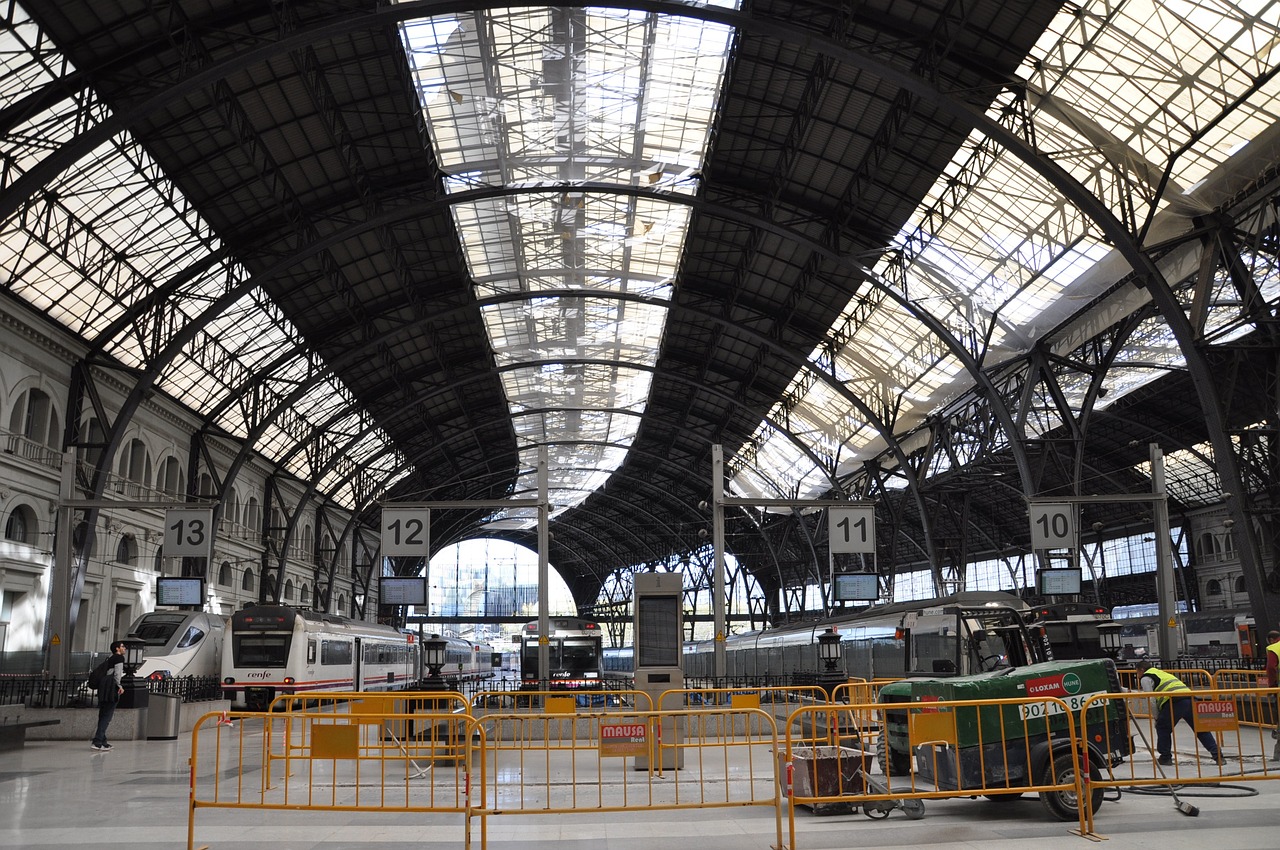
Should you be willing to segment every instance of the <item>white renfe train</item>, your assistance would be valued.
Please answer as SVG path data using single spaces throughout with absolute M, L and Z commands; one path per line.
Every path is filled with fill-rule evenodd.
M 330 692 L 407 690 L 421 682 L 425 675 L 419 643 L 413 635 L 388 626 L 284 606 L 251 606 L 231 615 L 231 638 L 223 645 L 222 688 L 236 710 L 265 710 L 276 696 Z M 477 645 L 455 638 L 447 638 L 446 663 L 439 672 L 449 687 L 456 687 L 464 681 L 493 676 L 493 651 L 488 645 Z
M 143 614 L 129 628 L 127 637 L 144 642 L 144 660 L 135 675 L 144 678 L 163 678 L 192 676 L 215 677 L 220 674 L 226 625 L 225 618 L 214 613 L 164 610 Z

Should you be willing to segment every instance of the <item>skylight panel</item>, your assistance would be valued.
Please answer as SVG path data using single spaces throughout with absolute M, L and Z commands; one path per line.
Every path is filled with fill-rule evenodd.
M 692 193 L 704 158 L 732 34 L 726 27 L 630 9 L 492 9 L 407 24 L 402 31 L 438 161 L 455 178 L 445 183 L 450 193 L 473 185 L 557 187 L 555 191 L 452 206 L 454 220 L 479 299 L 529 292 L 528 301 L 495 301 L 481 307 L 509 403 L 515 416 L 523 470 L 532 470 L 536 445 L 548 442 L 564 447 L 576 439 L 625 443 L 633 438 L 651 385 L 648 368 L 608 367 L 606 361 L 653 366 L 667 313 L 660 305 L 591 296 L 602 290 L 668 299 L 689 219 L 688 208 L 655 199 L 574 190 L 575 185 L 597 183 L 647 187 L 666 193 Z M 623 455 L 565 449 L 548 477 L 574 505 L 586 494 Z M 503 523 L 529 519 L 531 512 L 502 512 Z M 517 481 L 516 491 L 534 488 L 528 472 Z M 538 291 L 556 292 L 553 298 L 537 298 Z

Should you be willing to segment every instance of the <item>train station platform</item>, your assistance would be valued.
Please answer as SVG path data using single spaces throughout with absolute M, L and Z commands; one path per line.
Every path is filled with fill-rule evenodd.
M 137 850 L 187 847 L 191 735 L 172 741 L 116 741 L 111 752 L 95 753 L 86 741 L 34 741 L 0 759 L 0 845 L 9 848 L 128 847 Z M 1034 794 L 1022 798 L 928 800 L 923 818 L 913 821 L 898 809 L 882 819 L 869 819 L 864 813 L 816 815 L 804 809 L 796 814 L 794 850 L 916 847 L 985 850 L 1084 847 L 1096 841 L 1071 832 L 1074 824 L 1049 819 Z M 643 850 L 766 850 L 776 845 L 776 817 L 771 807 L 713 808 L 507 815 L 487 818 L 487 846 L 499 850 Z M 1231 782 L 1229 764 L 1220 784 L 1183 788 L 1179 797 L 1200 809 L 1197 818 L 1181 813 L 1168 793 L 1111 792 L 1096 817 L 1096 834 L 1112 848 L 1202 849 L 1209 846 L 1237 849 L 1274 847 L 1280 806 L 1280 781 Z M 243 809 L 200 809 L 193 846 L 242 850 L 308 850 L 312 848 L 463 848 L 466 841 L 466 820 L 457 813 L 423 812 L 279 811 Z M 206 727 L 198 733 L 201 755 L 219 747 L 243 746 L 250 734 L 247 725 L 237 736 Z M 235 770 L 228 760 L 210 765 L 225 774 Z M 471 847 L 481 847 L 479 829 L 472 823 Z M 258 783 L 260 776 L 245 776 L 232 782 Z M 1251 753 L 1235 753 L 1236 760 L 1260 758 Z

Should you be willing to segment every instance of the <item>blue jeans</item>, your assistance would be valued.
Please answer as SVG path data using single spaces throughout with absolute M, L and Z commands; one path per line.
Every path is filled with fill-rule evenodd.
M 1193 701 L 1191 697 L 1170 698 L 1166 704 L 1158 709 L 1155 723 L 1157 742 L 1156 749 L 1161 758 L 1170 758 L 1173 727 L 1180 721 L 1184 721 L 1194 729 L 1194 714 Z M 1211 732 L 1203 731 L 1197 734 L 1198 741 L 1213 758 L 1217 759 L 1219 753 L 1216 739 Z
M 92 743 L 100 746 L 107 745 L 107 730 L 113 716 L 118 700 L 105 701 L 99 696 L 99 711 L 97 728 Z

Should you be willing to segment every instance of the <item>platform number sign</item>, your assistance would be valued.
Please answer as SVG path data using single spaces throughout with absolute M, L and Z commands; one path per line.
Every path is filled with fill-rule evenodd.
M 416 556 L 427 557 L 429 553 L 429 527 L 430 511 L 426 508 L 404 508 L 384 507 L 382 511 L 381 532 L 381 553 L 384 557 L 403 556 Z
M 830 552 L 834 554 L 859 553 L 874 553 L 876 546 L 874 506 L 847 506 L 832 507 L 828 509 Z
M 1029 507 L 1032 550 L 1075 549 L 1078 544 L 1076 509 L 1074 505 L 1069 503 L 1032 503 Z
M 212 508 L 201 507 L 199 508 L 170 508 L 166 510 L 164 536 L 161 553 L 166 557 L 191 557 L 210 558 L 214 536 Z

